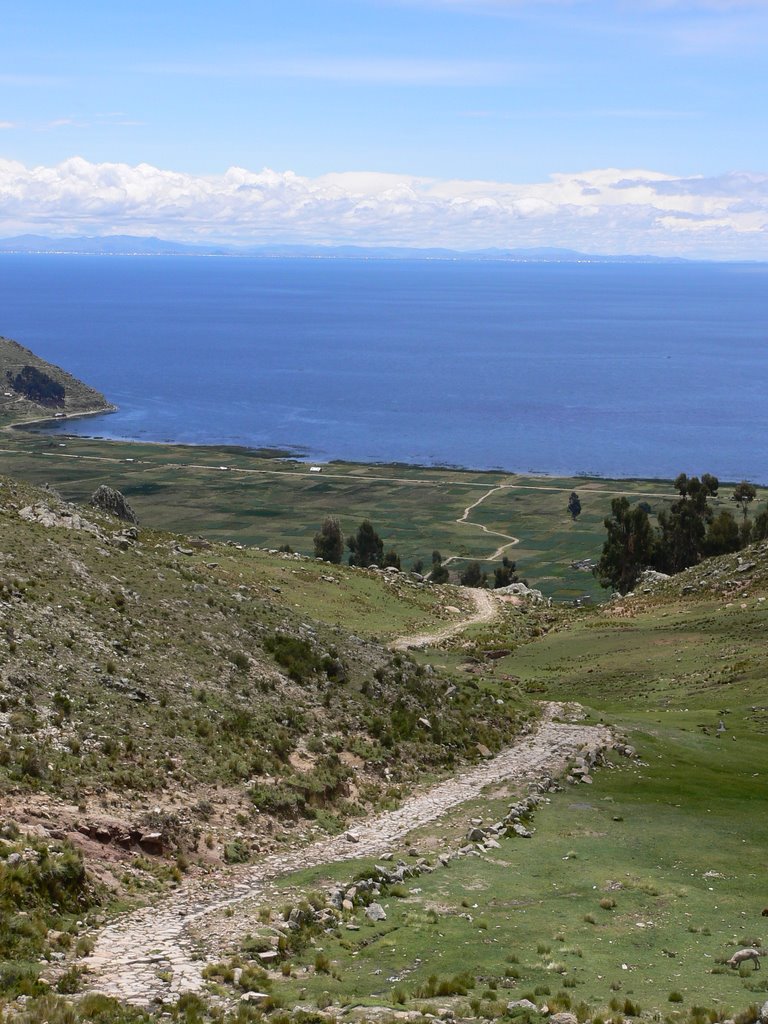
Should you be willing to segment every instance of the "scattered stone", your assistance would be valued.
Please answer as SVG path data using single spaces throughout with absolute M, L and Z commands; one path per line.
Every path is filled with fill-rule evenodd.
M 379 903 L 373 902 L 365 909 L 365 915 L 372 921 L 383 921 L 387 919 L 387 915 L 383 907 Z
M 240 998 L 240 1001 L 244 1003 L 259 1003 L 268 1000 L 270 997 L 268 993 L 256 992 L 251 991 L 243 994 Z

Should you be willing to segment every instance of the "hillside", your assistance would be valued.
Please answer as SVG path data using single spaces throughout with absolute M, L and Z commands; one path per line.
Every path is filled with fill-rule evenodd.
M 102 394 L 80 381 L 59 367 L 47 362 L 13 340 L 0 337 L 0 425 L 25 422 L 42 419 L 58 418 L 110 411 L 115 409 Z
M 497 750 L 527 716 L 524 700 L 499 706 L 490 690 L 436 673 L 370 638 L 372 628 L 405 628 L 414 621 L 450 622 L 468 602 L 458 587 L 433 592 L 411 581 L 364 570 L 353 571 L 293 555 L 263 552 L 138 528 L 93 509 L 69 505 L 53 494 L 5 478 L 0 487 L 0 643 L 3 657 L 0 672 L 0 792 L 27 816 L 40 806 L 66 828 L 129 851 L 143 847 L 140 834 L 162 832 L 153 846 L 211 861 L 224 858 L 237 833 L 242 859 L 272 847 L 283 835 L 282 823 L 335 832 L 346 819 L 386 804 L 419 775 L 478 759 L 477 743 Z M 344 624 L 356 604 L 357 626 L 369 640 Z M 350 576 L 347 604 L 339 598 Z
M 411 575 L 333 566 L 304 556 L 152 530 L 59 498 L 54 491 L 3 477 L 0 481 L 0 800 L 0 1000 L 10 1024 L 50 1021 L 261 1020 L 287 1022 L 414 1019 L 537 1020 L 563 1013 L 557 1024 L 668 1020 L 670 1024 L 757 1021 L 767 987 L 751 962 L 734 971 L 724 963 L 741 945 L 761 949 L 764 941 L 765 733 L 768 723 L 768 662 L 764 645 L 768 597 L 768 544 L 711 560 L 670 579 L 646 576 L 630 596 L 583 608 L 492 603 L 492 615 L 463 588 L 426 586 Z M 398 652 L 397 637 L 445 637 Z

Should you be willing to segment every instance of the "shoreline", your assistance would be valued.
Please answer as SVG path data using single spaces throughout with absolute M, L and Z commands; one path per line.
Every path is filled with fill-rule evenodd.
M 44 427 L 48 425 L 53 425 L 75 419 L 90 417 L 119 411 L 119 407 L 110 402 L 106 407 L 66 413 L 30 420 L 26 420 L 8 423 L 4 425 L 3 430 L 22 430 L 26 427 Z
M 502 467 L 480 468 L 447 463 L 431 464 L 398 460 L 359 460 L 343 458 L 315 458 L 299 449 L 219 443 L 199 443 L 168 440 L 158 441 L 135 438 L 110 438 L 94 435 L 60 433 L 59 437 L 94 442 L 106 445 L 118 445 L 179 448 L 191 451 L 206 451 L 261 458 L 267 461 L 290 462 L 327 468 L 346 466 L 413 471 L 458 473 L 480 475 L 499 474 L 527 480 L 570 480 L 577 486 L 579 481 L 672 485 L 675 478 L 653 475 L 613 475 L 585 472 L 571 473 L 567 472 L 523 471 Z M 39 436 L 47 434 L 46 428 L 56 426 L 70 420 L 90 418 L 119 411 L 119 406 L 109 402 L 105 407 L 9 423 L 0 426 L 0 432 L 22 432 L 26 429 Z M 740 480 L 722 478 L 719 487 L 734 487 Z M 749 480 L 759 488 L 768 488 L 768 482 Z
M 318 466 L 331 470 L 335 467 L 354 466 L 372 470 L 381 469 L 442 473 L 457 473 L 480 476 L 499 475 L 525 480 L 540 480 L 545 481 L 568 480 L 577 488 L 579 483 L 602 482 L 673 485 L 674 478 L 650 475 L 615 475 L 582 472 L 576 473 L 536 471 L 524 471 L 502 467 L 482 468 L 445 463 L 431 464 L 398 460 L 359 460 L 343 458 L 314 458 L 300 451 L 276 447 L 240 445 L 225 443 L 199 443 L 168 440 L 159 441 L 134 438 L 108 438 L 96 435 L 69 434 L 63 432 L 53 436 L 110 446 L 122 445 L 139 448 L 143 446 L 154 449 L 175 448 L 191 452 L 213 452 L 237 456 L 261 458 L 266 461 Z M 23 432 L 27 427 L 32 435 L 46 436 L 46 428 L 70 420 L 96 416 L 118 411 L 119 407 L 111 404 L 108 408 L 87 410 L 68 414 L 59 418 L 49 417 L 5 424 L 0 430 L 7 432 Z M 722 478 L 719 482 L 721 488 L 734 486 L 741 481 Z M 768 483 L 752 480 L 759 489 L 768 488 Z M 225 467 L 236 472 L 244 467 Z

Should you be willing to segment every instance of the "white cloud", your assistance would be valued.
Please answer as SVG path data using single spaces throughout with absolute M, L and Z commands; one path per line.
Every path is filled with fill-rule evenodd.
M 768 258 L 768 174 L 731 173 L 715 177 L 683 177 L 637 169 L 598 169 L 574 174 L 556 173 L 547 180 L 527 184 L 487 181 L 445 180 L 401 174 L 348 171 L 307 178 L 290 171 L 252 170 L 235 167 L 216 177 L 200 177 L 143 164 L 91 163 L 77 156 L 56 166 L 29 168 L 20 163 L 0 160 L 0 234 L 7 236 L 28 231 L 58 235 L 127 233 L 159 236 L 181 241 L 437 246 L 468 250 L 487 247 L 564 246 L 597 253 L 646 253 L 735 258 Z

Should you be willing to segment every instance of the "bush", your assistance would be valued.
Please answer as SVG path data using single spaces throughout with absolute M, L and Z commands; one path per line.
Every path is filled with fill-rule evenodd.
M 301 682 L 307 677 L 317 673 L 322 667 L 321 661 L 314 652 L 311 645 L 307 641 L 281 633 L 275 633 L 272 637 L 268 637 L 264 643 L 265 650 L 272 654 L 276 662 L 287 671 L 290 678 L 297 682 Z
M 236 839 L 231 842 L 224 845 L 224 858 L 226 862 L 230 864 L 245 863 L 249 861 L 250 857 L 250 850 L 246 843 L 239 839 Z

